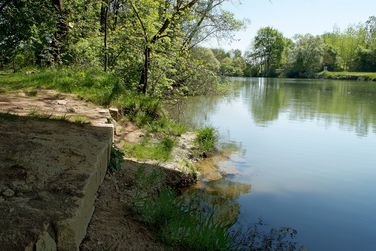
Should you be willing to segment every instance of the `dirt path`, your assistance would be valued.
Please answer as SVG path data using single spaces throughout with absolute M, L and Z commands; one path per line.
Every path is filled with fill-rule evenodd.
M 126 162 L 122 170 L 114 175 L 107 174 L 107 175 L 98 192 L 98 197 L 95 204 L 95 211 L 91 221 L 87 230 L 87 235 L 82 244 L 80 249 L 85 251 L 94 250 L 167 250 L 168 248 L 157 240 L 156 234 L 145 227 L 142 223 L 138 221 L 132 210 L 133 190 L 133 182 L 138 168 L 140 168 L 139 164 L 130 162 Z

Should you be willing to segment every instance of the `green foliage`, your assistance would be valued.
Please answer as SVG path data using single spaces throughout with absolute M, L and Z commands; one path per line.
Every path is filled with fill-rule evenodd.
M 215 207 L 214 201 L 218 200 L 222 202 L 228 200 L 228 197 L 224 198 L 217 193 L 213 194 L 200 193 L 193 197 L 178 196 L 176 192 L 171 188 L 166 186 L 160 187 L 160 184 L 166 180 L 166 174 L 160 171 L 154 171 L 148 174 L 144 171 L 139 171 L 135 180 L 135 197 L 133 203 L 135 211 L 143 222 L 156 230 L 160 239 L 174 248 L 188 250 L 300 250 L 294 239 L 297 233 L 296 230 L 289 228 L 279 228 L 273 229 L 268 232 L 262 231 L 263 223 L 261 222 L 252 227 L 250 227 L 243 233 L 230 231 L 232 224 L 225 223 L 221 219 L 220 214 L 215 213 L 221 210 Z M 228 205 L 221 204 L 222 209 Z M 229 219 L 226 217 L 225 221 Z
M 331 71 L 353 71 L 376 72 L 376 17 L 370 17 L 365 24 L 352 25 L 342 31 L 335 27 L 333 32 L 326 33 L 320 36 L 314 36 L 310 34 L 302 35 L 296 35 L 293 40 L 286 38 L 278 31 L 270 27 L 263 28 L 259 30 L 254 40 L 251 51 L 246 52 L 247 63 L 243 72 L 245 76 L 273 76 L 302 77 L 306 78 L 315 76 L 315 74 L 325 69 Z M 231 60 L 227 54 L 216 50 L 217 55 L 224 61 L 222 72 L 232 72 Z
M 114 146 L 112 146 L 111 151 L 111 156 L 108 168 L 109 171 L 113 173 L 121 170 L 123 162 L 124 162 L 124 154 L 121 150 Z
M 110 103 L 111 101 L 125 92 L 123 85 L 121 83 L 120 79 L 110 74 L 97 69 L 83 69 L 68 67 L 62 68 L 53 68 L 40 70 L 36 70 L 29 72 L 20 72 L 13 74 L 6 74 L 0 75 L 0 80 L 2 87 L 6 90 L 10 91 L 34 88 L 43 88 L 52 89 L 67 93 L 74 93 L 97 104 L 105 105 Z
M 214 91 L 217 83 L 219 82 L 218 74 L 219 72 L 220 64 L 210 49 L 202 48 L 193 48 L 190 53 L 187 53 L 185 57 L 180 59 L 177 63 L 175 68 L 177 70 L 173 78 L 177 80 L 174 85 L 171 93 L 175 95 L 201 95 L 210 93 Z
M 255 37 L 252 50 L 249 54 L 248 61 L 259 67 L 259 75 L 264 76 L 276 76 L 277 70 L 281 66 L 282 56 L 284 49 L 285 43 L 284 45 L 285 40 L 282 34 L 277 30 L 270 27 L 266 27 L 260 29 Z
M 172 150 L 175 144 L 174 140 L 168 137 L 164 137 L 160 142 L 155 143 L 151 142 L 147 139 L 140 144 L 124 143 L 123 149 L 126 156 L 135 158 L 139 160 L 153 160 L 166 161 L 170 159 Z
M 162 97 L 170 95 L 192 94 L 202 94 L 212 90 L 217 81 L 218 65 L 214 57 L 210 56 L 211 50 L 193 49 L 201 42 L 213 36 L 219 39 L 232 39 L 234 32 L 242 28 L 245 23 L 235 19 L 234 15 L 220 8 L 224 0 L 186 1 L 181 2 L 141 0 L 99 1 L 62 1 L 37 1 L 5 1 L 2 5 L 0 24 L 0 68 L 12 69 L 18 71 L 25 67 L 43 67 L 67 65 L 75 67 L 104 67 L 120 79 L 128 91 L 144 92 L 153 97 Z M 101 90 L 94 99 L 101 103 L 109 103 L 111 90 Z M 72 92 L 70 84 L 66 82 L 65 91 Z M 208 63 L 206 56 L 210 58 Z
M 197 137 L 195 141 L 196 144 L 198 148 L 199 152 L 208 153 L 210 153 L 214 151 L 215 150 L 215 146 L 217 142 L 218 138 L 217 134 L 214 128 L 208 127 L 200 129 L 197 132 Z
M 344 79 L 359 80 L 363 79 L 364 80 L 371 80 L 376 81 L 376 73 L 368 72 L 336 72 L 325 71 L 318 73 L 318 77 L 322 77 L 332 79 Z
M 160 99 L 153 97 L 147 96 L 140 94 L 135 93 L 129 94 L 122 95 L 111 103 L 119 107 L 120 107 L 123 114 L 125 116 L 133 122 L 138 126 L 147 130 L 148 132 L 157 133 L 174 136 L 179 136 L 186 131 L 186 127 L 182 124 L 177 123 L 164 115 Z
M 150 123 L 145 126 L 144 128 L 150 132 L 155 133 L 160 133 L 173 136 L 181 136 L 187 129 L 185 125 L 176 122 L 169 118 L 165 116 L 161 116 L 158 120 L 154 120 Z
M 321 38 L 317 36 L 316 37 L 309 34 L 303 36 L 297 35 L 295 39 L 296 41 L 292 48 L 288 53 L 288 57 L 287 62 L 285 66 L 284 72 L 286 76 L 291 77 L 313 77 L 315 73 L 319 72 L 323 66 L 322 61 L 324 47 L 323 42 Z
M 177 196 L 173 190 L 165 187 L 159 192 L 157 196 L 151 197 L 147 196 L 143 197 L 142 193 L 138 193 L 134 203 L 136 211 L 144 222 L 150 226 L 157 228 L 161 240 L 170 245 L 181 247 L 191 250 L 228 250 L 232 245 L 232 238 L 226 226 L 215 222 L 214 217 L 209 217 L 200 211 L 194 210 L 194 204 L 188 204 L 183 200 Z M 157 179 L 155 175 L 150 175 L 154 179 L 145 178 L 137 179 L 136 183 L 140 183 L 150 187 L 153 182 Z M 142 180 L 149 180 L 148 184 Z
M 127 116 L 136 122 L 137 126 L 143 126 L 155 120 L 159 119 L 162 112 L 161 107 L 161 103 L 159 99 L 148 96 L 142 94 L 132 93 L 126 93 L 116 98 L 112 103 L 117 106 L 121 107 L 123 115 Z
M 229 76 L 238 77 L 243 76 L 245 71 L 246 65 L 245 60 L 242 56 L 242 54 L 240 50 L 234 50 L 227 52 L 225 50 L 221 49 L 212 49 L 213 53 L 220 63 L 220 74 L 224 76 Z
M 54 10 L 51 1 L 34 0 L 36 1 L 7 1 L 2 4 L 0 23 L 0 65 L 7 64 L 12 64 L 13 69 L 16 70 L 27 65 L 32 65 L 36 63 L 42 64 L 48 56 L 47 55 L 49 52 L 45 49 L 48 45 L 48 41 L 51 37 L 56 23 Z

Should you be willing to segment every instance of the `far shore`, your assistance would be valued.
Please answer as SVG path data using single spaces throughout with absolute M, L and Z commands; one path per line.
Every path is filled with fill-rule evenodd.
M 374 72 L 336 72 L 324 71 L 317 74 L 317 78 L 324 79 L 344 80 L 350 80 L 369 81 L 376 81 L 376 73 Z

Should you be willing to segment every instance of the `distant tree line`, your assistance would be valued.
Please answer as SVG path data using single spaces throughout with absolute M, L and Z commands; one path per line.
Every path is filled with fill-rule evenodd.
M 322 35 L 316 36 L 310 34 L 300 35 L 295 35 L 292 39 L 284 37 L 282 33 L 271 27 L 260 28 L 253 40 L 251 48 L 243 55 L 239 50 L 227 51 L 220 49 L 212 49 L 216 58 L 220 63 L 220 74 L 228 76 L 256 76 L 275 77 L 279 76 L 290 77 L 311 77 L 322 70 L 340 71 L 376 72 L 376 17 L 372 16 L 363 24 L 353 25 L 342 31 L 338 28 L 334 28 L 333 32 L 329 32 Z
M 58 67 L 63 66 L 96 67 L 115 74 L 124 80 L 124 85 L 138 92 L 156 96 L 168 95 L 172 93 L 185 94 L 193 94 L 205 92 L 218 82 L 218 66 L 212 62 L 208 62 L 204 59 L 212 56 L 212 53 L 197 47 L 199 43 L 210 38 L 231 39 L 234 33 L 244 25 L 242 21 L 235 19 L 234 14 L 220 8 L 226 0 L 70 0 L 0 0 L 0 69 L 12 69 L 16 71 L 25 67 Z

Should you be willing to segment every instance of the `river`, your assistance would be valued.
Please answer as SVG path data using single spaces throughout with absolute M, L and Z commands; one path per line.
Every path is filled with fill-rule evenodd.
M 220 168 L 235 167 L 239 173 L 214 182 L 206 181 L 196 190 L 217 195 L 221 193 L 225 199 L 215 201 L 223 211 L 221 217 L 232 224 L 234 229 L 242 229 L 262 221 L 267 228 L 290 227 L 297 230 L 296 241 L 310 250 L 376 250 L 376 83 L 353 81 L 239 78 L 231 80 L 231 91 L 225 95 L 188 98 L 180 108 L 177 117 L 182 121 L 194 126 L 211 125 L 219 132 L 219 146 L 232 149 L 229 159 L 223 159 L 219 161 Z

